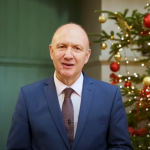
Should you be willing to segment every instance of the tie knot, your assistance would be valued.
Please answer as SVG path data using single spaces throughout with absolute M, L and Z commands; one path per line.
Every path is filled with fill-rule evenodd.
M 72 93 L 73 93 L 73 89 L 71 88 L 67 88 L 64 90 L 65 96 L 65 98 L 70 98 Z

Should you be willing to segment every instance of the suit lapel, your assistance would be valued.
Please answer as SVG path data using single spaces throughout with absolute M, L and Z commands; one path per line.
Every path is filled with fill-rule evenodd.
M 82 94 L 81 103 L 79 117 L 78 122 L 77 129 L 73 145 L 71 150 L 75 149 L 75 145 L 76 146 L 79 139 L 81 135 L 85 125 L 86 121 L 90 108 L 93 97 L 94 89 L 92 85 L 92 83 L 91 79 L 84 74 L 84 78 L 83 87 Z
M 64 123 L 62 117 L 62 115 L 59 104 L 56 90 L 53 77 L 51 77 L 49 81 L 45 87 L 44 86 L 44 90 L 46 98 L 47 103 L 52 117 L 55 124 L 56 125 L 59 132 L 62 138 L 69 149 L 70 149 L 70 147 L 66 131 Z

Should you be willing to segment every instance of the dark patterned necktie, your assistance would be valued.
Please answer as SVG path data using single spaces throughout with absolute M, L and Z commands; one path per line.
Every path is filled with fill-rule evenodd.
M 73 94 L 73 89 L 71 88 L 67 88 L 64 90 L 65 98 L 64 96 L 64 101 L 62 107 L 62 112 L 63 118 L 65 125 L 67 133 L 69 140 L 70 146 L 72 146 L 74 138 L 74 111 L 72 102 L 70 97 L 71 97 L 72 92 Z

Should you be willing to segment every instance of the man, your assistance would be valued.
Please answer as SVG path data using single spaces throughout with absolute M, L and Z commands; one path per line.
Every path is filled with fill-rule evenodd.
M 21 88 L 15 111 L 13 116 L 13 120 L 8 139 L 7 150 L 12 150 L 16 149 L 23 150 L 98 150 L 104 150 L 108 149 L 113 150 L 130 150 L 131 148 L 127 124 L 126 115 L 122 102 L 121 94 L 118 87 L 90 78 L 82 72 L 83 65 L 87 63 L 91 53 L 87 35 L 83 29 L 78 25 L 70 23 L 62 26 L 54 34 L 50 47 L 50 56 L 53 61 L 55 69 L 54 75 L 49 78 L 26 86 Z M 69 90 L 71 91 L 69 96 L 66 96 Z

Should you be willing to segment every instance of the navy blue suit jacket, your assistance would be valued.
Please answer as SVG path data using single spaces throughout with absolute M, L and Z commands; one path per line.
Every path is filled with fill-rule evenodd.
M 49 78 L 26 86 L 21 88 L 18 100 L 13 117 L 12 125 L 9 134 L 7 146 L 7 150 L 70 150 L 104 150 L 108 149 L 113 150 L 128 150 L 132 149 L 130 143 L 128 128 L 125 110 L 122 103 L 122 99 L 119 88 L 111 85 L 107 83 L 90 78 L 84 74 L 84 78 L 80 110 L 77 129 L 73 145 L 70 149 L 70 147 L 68 139 L 59 104 L 55 86 L 53 76 Z

